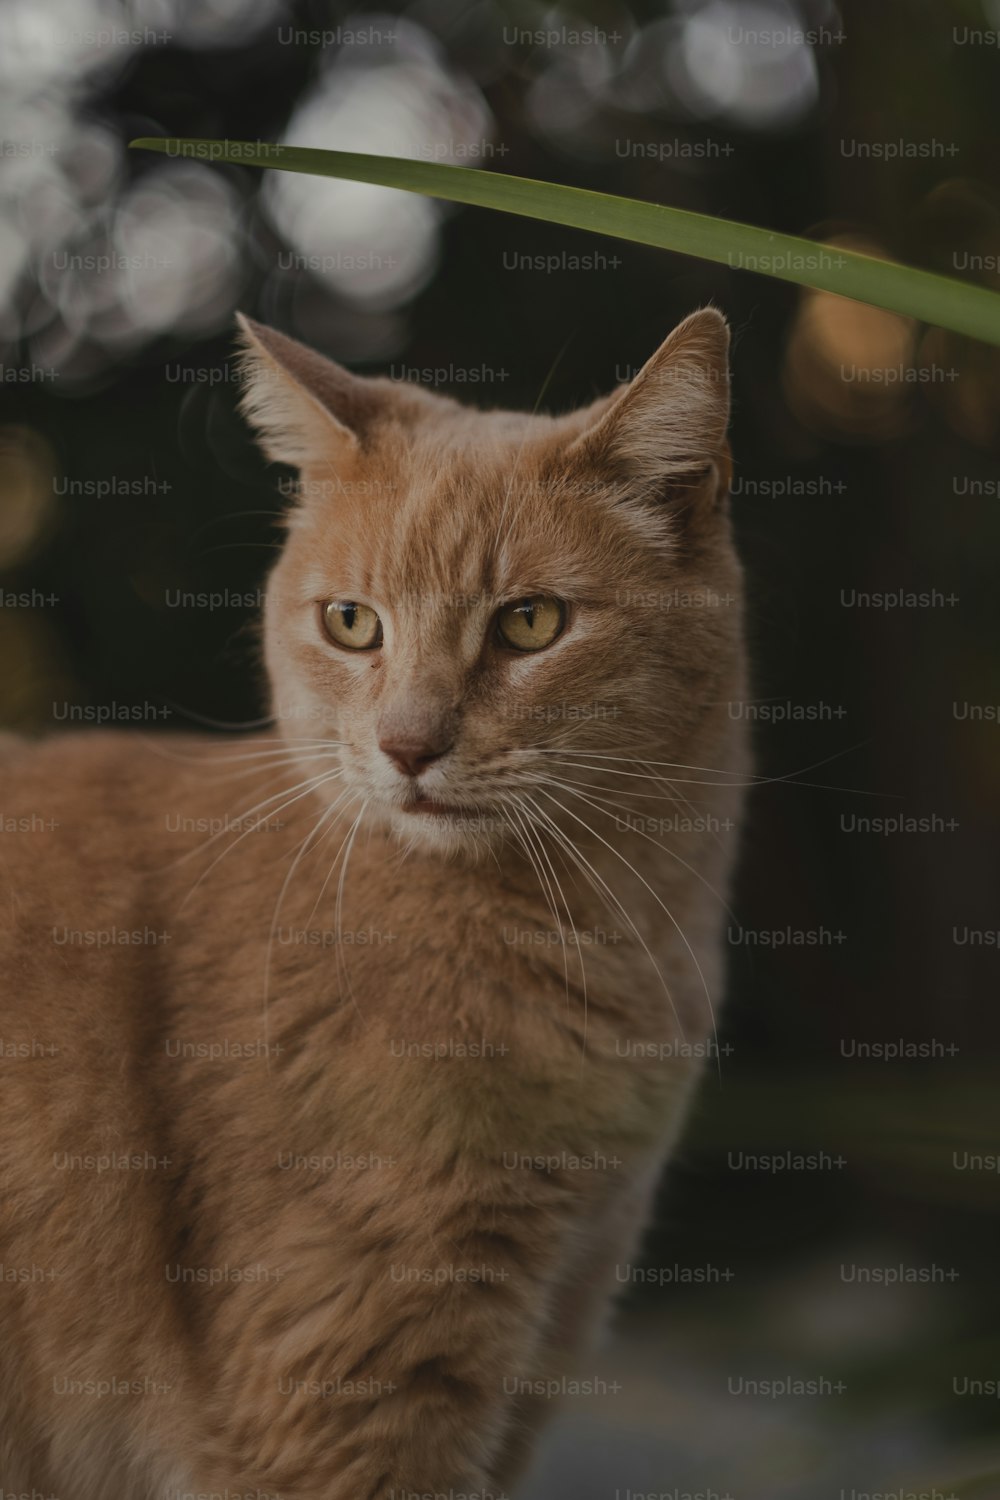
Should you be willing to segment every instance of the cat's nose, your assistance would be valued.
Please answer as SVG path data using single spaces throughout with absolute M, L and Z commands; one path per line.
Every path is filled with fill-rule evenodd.
M 378 744 L 383 752 L 403 774 L 417 777 L 430 765 L 444 756 L 452 746 L 431 743 L 424 741 L 406 741 L 399 739 L 381 739 Z

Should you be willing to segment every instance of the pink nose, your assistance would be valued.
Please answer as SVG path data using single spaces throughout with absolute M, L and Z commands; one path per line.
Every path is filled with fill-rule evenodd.
M 386 740 L 379 740 L 379 747 L 402 773 L 415 777 L 419 776 L 427 767 L 447 753 L 450 746 L 439 747 L 423 742 L 413 742 Z

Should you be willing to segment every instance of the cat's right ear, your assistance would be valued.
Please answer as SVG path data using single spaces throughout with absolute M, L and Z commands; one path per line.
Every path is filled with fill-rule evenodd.
M 355 460 L 364 431 L 375 415 L 376 399 L 369 383 L 284 334 L 237 314 L 240 347 L 239 366 L 244 387 L 241 408 L 257 436 L 267 458 L 302 470 L 316 466 L 340 468 Z

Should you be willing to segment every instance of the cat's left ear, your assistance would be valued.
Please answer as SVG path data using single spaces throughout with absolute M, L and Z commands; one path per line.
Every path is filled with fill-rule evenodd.
M 284 334 L 237 313 L 241 350 L 240 371 L 245 386 L 241 407 L 268 458 L 302 470 L 315 465 L 342 467 L 356 458 L 361 438 L 378 413 L 379 399 L 371 383 Z
M 613 397 L 594 423 L 576 438 L 568 452 L 573 459 L 605 475 L 619 493 L 644 503 L 723 497 L 728 489 L 729 463 L 726 435 L 730 409 L 728 356 L 729 334 L 725 319 L 715 308 L 706 307 L 690 315 L 676 328 L 629 384 Z

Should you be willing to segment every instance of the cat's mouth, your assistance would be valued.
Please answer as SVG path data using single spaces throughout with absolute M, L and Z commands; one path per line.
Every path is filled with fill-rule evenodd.
M 436 795 L 420 794 L 394 806 L 397 832 L 411 838 L 415 836 L 418 825 L 426 830 L 424 837 L 435 843 L 442 839 L 452 846 L 456 838 L 479 841 L 484 838 L 491 842 L 506 832 L 506 821 L 495 807 L 488 804 L 472 805 L 448 801 Z
M 447 803 L 434 798 L 419 796 L 402 807 L 404 812 L 420 814 L 436 817 L 482 818 L 482 811 L 475 808 Z

